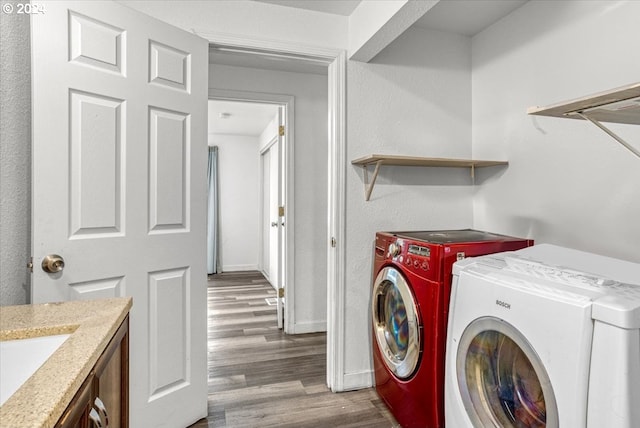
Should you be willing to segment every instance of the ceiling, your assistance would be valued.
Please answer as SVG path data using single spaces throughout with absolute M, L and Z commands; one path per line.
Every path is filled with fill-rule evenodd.
M 493 24 L 516 9 L 522 6 L 528 0 L 441 0 L 413 25 L 420 28 L 433 29 L 472 37 Z
M 528 0 L 441 0 L 413 25 L 417 27 L 434 29 L 469 36 L 473 36 L 524 4 Z M 321 12 L 344 16 L 349 16 L 361 2 L 361 0 L 252 0 L 277 5 Z
M 270 121 L 274 118 L 278 111 L 278 106 L 273 104 L 264 104 L 248 102 L 209 100 L 208 104 L 209 106 L 208 112 L 209 134 L 245 135 L 254 136 L 259 136 Z M 220 113 L 229 113 L 229 117 L 225 119 L 220 117 Z
M 283 6 L 315 11 L 345 16 L 349 16 L 362 0 L 253 0 L 255 1 Z
M 528 0 L 441 0 L 413 25 L 417 27 L 431 29 L 459 34 L 471 37 L 488 27 L 524 4 Z M 259 136 L 266 126 L 275 116 L 278 107 L 274 105 L 241 102 L 209 100 L 209 132 L 219 134 L 244 135 Z M 248 55 L 243 51 L 223 50 L 212 46 L 210 50 L 210 63 L 303 73 L 327 74 L 326 64 L 298 58 L 294 59 L 271 55 Z M 349 16 L 362 0 L 252 0 L 284 7 L 290 7 L 343 16 Z M 230 117 L 224 120 L 219 117 L 220 113 L 230 113 Z
M 471 37 L 488 27 L 524 4 L 528 0 L 441 0 L 422 17 L 415 22 L 415 27 L 444 31 Z M 209 60 L 211 64 L 225 65 L 294 72 L 327 75 L 327 64 L 299 58 L 294 59 L 285 57 L 263 54 L 255 54 L 249 55 L 245 52 L 210 47 Z M 343 16 L 349 16 L 361 2 L 361 0 L 251 0 L 258 2 L 271 4 L 281 7 L 295 8 Z

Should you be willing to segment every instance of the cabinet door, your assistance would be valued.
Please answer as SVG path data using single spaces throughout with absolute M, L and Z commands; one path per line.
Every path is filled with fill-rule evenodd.
M 93 377 L 91 374 L 85 381 L 72 400 L 56 425 L 56 428 L 87 428 L 91 427 L 89 420 L 89 415 L 92 408 L 93 396 Z
M 108 419 L 108 428 L 128 428 L 129 376 L 128 321 L 127 317 L 95 366 L 94 377 L 94 391 L 93 406 Z

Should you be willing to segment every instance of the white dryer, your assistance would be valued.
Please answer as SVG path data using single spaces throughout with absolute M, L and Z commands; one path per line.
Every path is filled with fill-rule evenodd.
M 455 263 L 448 326 L 445 381 L 445 421 L 447 428 L 526 427 L 600 428 L 605 427 L 627 428 L 640 427 L 640 264 L 633 263 L 546 244 L 517 251 L 466 259 Z

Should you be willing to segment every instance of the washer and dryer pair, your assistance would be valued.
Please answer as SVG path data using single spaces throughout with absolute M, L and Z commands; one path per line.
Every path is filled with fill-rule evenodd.
M 446 350 L 445 418 L 448 428 L 485 427 L 542 427 L 631 428 L 640 426 L 640 264 L 633 263 L 546 244 L 517 251 L 461 261 L 455 264 Z
M 542 427 L 631 428 L 640 426 L 640 264 L 633 263 L 546 244 L 532 246 L 532 241 L 469 230 L 450 231 L 378 233 L 376 239 L 372 304 L 373 332 L 373 356 L 376 390 L 403 427 L 485 428 L 490 427 Z
M 374 260 L 374 282 L 372 299 L 373 329 L 373 360 L 377 392 L 391 410 L 397 420 L 404 428 L 421 427 L 439 428 L 444 426 L 444 361 L 450 290 L 453 263 L 464 258 L 505 251 L 515 250 L 532 245 L 534 241 L 467 229 L 411 232 L 379 232 L 376 236 Z

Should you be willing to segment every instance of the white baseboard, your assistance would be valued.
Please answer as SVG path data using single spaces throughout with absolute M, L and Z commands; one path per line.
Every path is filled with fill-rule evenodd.
M 251 264 L 253 265 L 223 265 L 222 268 L 222 272 L 232 272 L 247 271 L 251 271 L 255 270 L 258 271 L 259 269 L 257 265 Z
M 293 334 L 300 334 L 320 332 L 327 332 L 327 325 L 326 321 L 318 321 L 316 322 L 309 322 L 295 323 L 293 327 L 294 331 L 288 333 Z
M 343 375 L 343 387 L 342 391 L 346 391 L 362 389 L 368 388 L 373 386 L 373 370 L 368 370 L 360 372 L 352 373 L 347 373 Z

